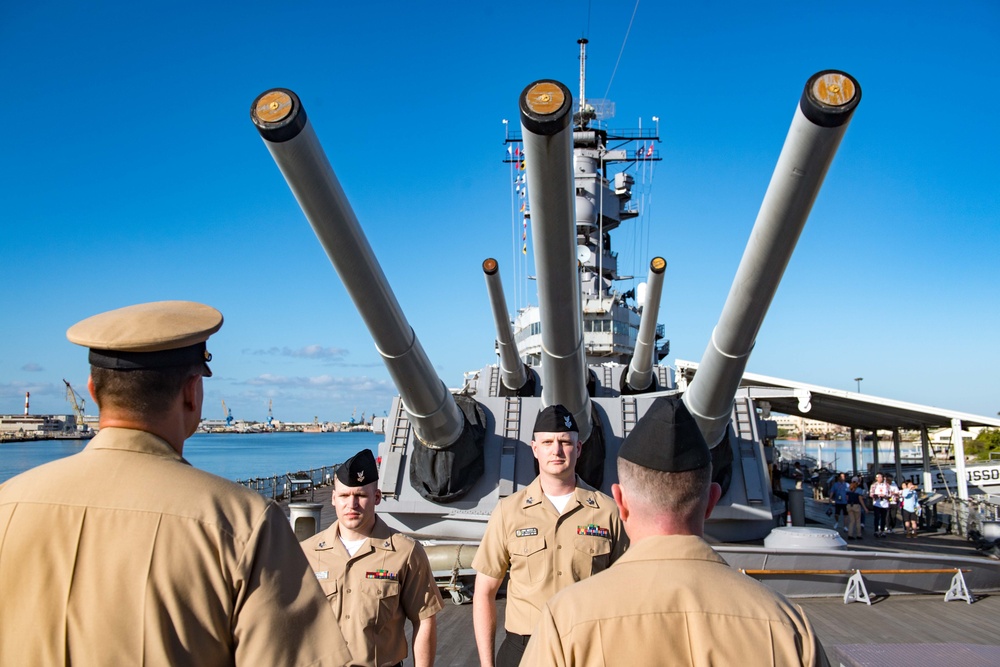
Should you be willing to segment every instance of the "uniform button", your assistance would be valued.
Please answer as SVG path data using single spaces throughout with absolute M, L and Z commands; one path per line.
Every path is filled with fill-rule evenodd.
M 346 589 L 347 594 L 348 593 L 351 593 L 351 589 Z
M 557 549 L 561 550 L 562 549 L 562 545 L 557 545 Z
M 560 576 L 562 576 L 563 573 L 560 570 L 557 574 Z
M 350 620 L 350 614 L 348 614 L 344 617 L 348 620 Z

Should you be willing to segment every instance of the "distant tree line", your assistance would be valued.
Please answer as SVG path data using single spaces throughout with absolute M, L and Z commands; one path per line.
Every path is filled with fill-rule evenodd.
M 975 439 L 966 443 L 965 448 L 966 454 L 976 458 L 985 460 L 991 458 L 989 453 L 994 452 L 1000 454 L 1000 429 L 984 429 Z

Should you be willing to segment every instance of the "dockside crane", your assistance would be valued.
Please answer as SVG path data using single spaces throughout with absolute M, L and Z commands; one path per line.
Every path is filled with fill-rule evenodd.
M 270 430 L 274 428 L 273 421 L 272 403 L 272 399 L 269 399 L 268 406 L 267 428 Z
M 77 421 L 76 427 L 78 431 L 85 432 L 89 429 L 84 420 L 85 408 L 85 399 L 75 391 L 67 380 L 63 379 L 66 389 L 66 396 L 67 400 L 71 405 Z
M 232 428 L 233 418 L 232 414 L 231 409 L 227 407 L 225 402 L 223 398 L 222 402 L 222 406 L 225 416 L 226 428 Z

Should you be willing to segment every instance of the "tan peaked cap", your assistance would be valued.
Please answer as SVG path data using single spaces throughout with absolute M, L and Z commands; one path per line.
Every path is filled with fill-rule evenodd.
M 181 348 L 204 342 L 222 327 L 223 316 L 217 309 L 203 304 L 187 301 L 160 301 L 129 306 L 95 315 L 81 321 L 69 328 L 66 335 L 70 342 L 93 349 L 127 352 L 156 352 Z

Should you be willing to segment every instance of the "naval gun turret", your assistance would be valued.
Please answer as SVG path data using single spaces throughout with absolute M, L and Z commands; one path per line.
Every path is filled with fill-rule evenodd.
M 529 443 L 535 414 L 544 406 L 559 402 L 576 414 L 584 446 L 578 474 L 606 492 L 616 477 L 615 460 L 619 445 L 658 396 L 682 393 L 713 448 L 718 477 L 727 487 L 705 530 L 723 542 L 760 539 L 775 525 L 765 453 L 752 396 L 740 393 L 739 382 L 762 319 L 861 91 L 855 81 L 841 72 L 823 72 L 809 79 L 728 300 L 697 375 L 687 389 L 677 387 L 671 369 L 658 363 L 664 354 L 656 321 L 665 260 L 653 259 L 642 313 L 611 287 L 618 277 L 616 256 L 610 248 L 610 232 L 638 214 L 630 200 L 631 175 L 608 173 L 609 165 L 654 158 L 655 135 L 618 133 L 590 125 L 599 113 L 576 113 L 569 90 L 559 82 L 544 79 L 528 85 L 520 95 L 521 134 L 509 140 L 523 142 L 540 305 L 520 309 L 511 334 L 496 261 L 483 262 L 498 333 L 499 361 L 469 376 L 462 390 L 452 395 L 440 381 L 396 302 L 296 95 L 284 89 L 269 91 L 253 102 L 252 118 L 363 317 L 399 391 L 386 420 L 380 455 L 381 517 L 391 526 L 420 538 L 477 543 L 498 500 L 529 484 L 536 474 Z M 641 139 L 648 148 L 633 151 L 612 146 L 612 142 Z
M 695 376 L 683 397 L 683 401 L 698 423 L 713 452 L 717 480 L 727 489 L 729 481 L 729 461 L 734 448 L 728 445 L 727 435 L 732 419 L 733 401 L 761 325 L 829 167 L 861 96 L 860 88 L 855 80 L 843 72 L 831 70 L 815 74 L 807 82 L 724 307 Z
M 514 338 L 499 272 L 497 259 L 489 258 L 483 262 L 483 269 L 497 333 L 497 346 L 501 384 L 500 391 L 506 395 L 533 396 L 535 392 L 534 376 L 530 368 L 522 361 Z
M 437 500 L 461 497 L 482 471 L 482 418 L 472 405 L 466 415 L 435 371 L 394 295 L 345 194 L 321 146 L 299 98 L 291 90 L 277 89 L 260 94 L 251 107 L 251 117 L 268 149 L 280 169 L 369 330 L 401 398 L 397 418 L 406 420 L 405 433 L 412 427 L 417 441 L 411 456 L 413 463 L 411 481 L 427 496 Z M 401 465 L 404 452 L 396 450 L 385 452 L 386 459 Z M 397 482 L 395 477 L 382 479 L 387 488 Z

